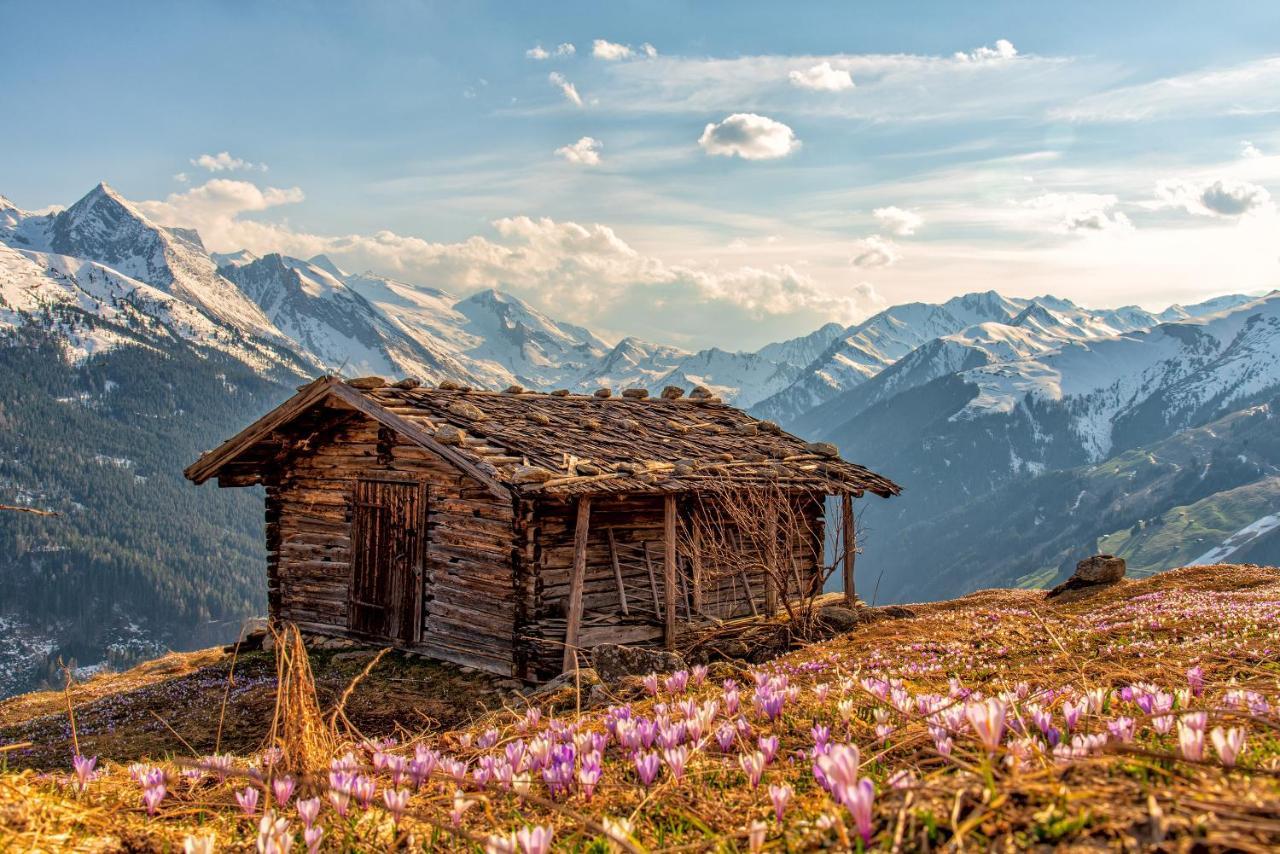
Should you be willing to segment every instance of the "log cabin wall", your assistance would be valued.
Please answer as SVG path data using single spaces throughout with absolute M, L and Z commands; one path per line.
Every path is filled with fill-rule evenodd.
M 513 571 L 513 561 L 520 565 L 515 507 L 511 500 L 499 498 L 430 451 L 410 443 L 369 418 L 351 417 L 324 439 L 275 468 L 267 482 L 268 598 L 272 616 L 295 622 L 305 631 L 348 636 L 353 566 L 351 553 L 354 485 L 362 477 L 425 483 L 426 513 L 421 640 L 403 645 L 440 659 L 508 675 L 524 675 L 514 639 L 517 621 L 524 619 L 532 590 L 527 573 Z
M 583 583 L 583 620 L 578 644 L 583 650 L 600 643 L 655 645 L 662 644 L 663 563 L 665 558 L 663 496 L 650 494 L 593 496 L 590 507 L 586 570 Z M 545 499 L 532 504 L 525 525 L 530 581 L 529 611 L 520 633 L 529 639 L 530 670 L 542 678 L 561 672 L 573 562 L 576 502 Z M 745 585 L 741 574 L 721 572 L 717 567 L 704 565 L 703 614 L 723 619 L 764 611 L 766 583 L 763 570 L 748 571 Z M 797 577 L 809 584 L 821 572 L 823 563 L 823 501 L 807 496 L 798 496 L 811 530 L 796 531 L 790 549 Z M 679 572 L 682 582 L 676 597 L 679 620 L 687 619 L 686 601 L 692 604 L 690 555 L 680 554 Z M 623 614 L 618 580 L 621 575 L 629 613 Z M 683 498 L 676 505 L 682 522 L 689 510 Z M 615 553 L 621 556 L 616 568 L 613 559 Z M 778 554 L 787 556 L 785 545 Z

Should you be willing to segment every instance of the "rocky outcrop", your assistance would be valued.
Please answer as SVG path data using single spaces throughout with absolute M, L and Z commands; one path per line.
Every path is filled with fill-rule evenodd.
M 1098 554 L 1085 559 L 1078 563 L 1074 574 L 1066 581 L 1050 590 L 1046 597 L 1050 600 L 1059 603 L 1074 602 L 1123 582 L 1126 570 L 1126 564 L 1123 558 L 1107 554 Z
M 645 675 L 652 672 L 662 673 L 682 669 L 686 664 L 679 655 L 667 651 L 612 644 L 602 644 L 594 647 L 591 652 L 592 667 L 602 682 L 612 685 L 628 677 Z

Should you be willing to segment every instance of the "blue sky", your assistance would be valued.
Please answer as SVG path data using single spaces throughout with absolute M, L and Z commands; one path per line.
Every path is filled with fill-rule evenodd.
M 162 223 L 198 226 L 211 248 L 329 254 L 340 263 L 462 293 L 494 285 L 609 335 L 629 334 L 689 346 L 750 347 L 834 320 L 847 323 L 890 303 L 990 289 L 1023 296 L 1050 291 L 1094 306 L 1137 302 L 1152 307 L 1280 285 L 1280 42 L 1280 5 L 1267 3 L 935 3 L 729 4 L 246 3 L 0 4 L 8 39 L 0 75 L 1 193 L 28 209 L 72 202 L 100 179 L 109 182 Z

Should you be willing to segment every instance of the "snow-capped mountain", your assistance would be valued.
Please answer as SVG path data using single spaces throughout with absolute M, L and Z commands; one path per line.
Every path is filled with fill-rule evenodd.
M 25 215 L 13 209 L 7 214 L 16 221 L 9 227 L 6 242 L 15 247 L 93 261 L 140 282 L 166 292 L 198 308 L 210 318 L 249 335 L 282 343 L 287 340 L 254 302 L 221 275 L 194 230 L 161 227 L 103 182 L 68 209 L 44 215 Z
M 1118 433 L 1146 430 L 1145 422 L 1156 419 L 1164 426 L 1187 424 L 1207 408 L 1219 411 L 1280 382 L 1280 294 L 1279 290 L 1267 296 L 1203 318 L 1194 318 L 1095 341 L 1075 340 L 1054 351 L 961 371 L 962 380 L 977 387 L 979 393 L 954 417 L 969 420 L 995 413 L 1010 413 L 1024 400 L 1062 404 L 1069 412 L 1070 425 L 1092 462 L 1109 455 Z
M 800 377 L 789 386 L 753 407 L 754 414 L 789 425 L 802 414 L 869 379 L 925 342 L 953 333 L 970 325 L 990 320 L 1006 321 L 1018 314 L 1022 306 L 992 291 L 961 296 L 942 304 L 910 303 L 891 307 L 852 327 L 833 340 L 821 354 L 805 367 Z
M 470 373 L 450 352 L 431 349 L 428 342 L 420 341 L 340 279 L 315 264 L 275 254 L 253 259 L 242 258 L 240 263 L 229 263 L 219 268 L 221 274 L 236 285 L 261 308 L 274 325 L 327 370 L 352 375 L 414 376 L 435 382 L 447 376 L 472 381 Z
M 1097 310 L 1083 308 L 1066 299 L 1047 295 L 1031 298 L 1007 298 L 994 291 L 965 294 L 940 304 L 910 303 L 891 307 L 834 337 L 828 347 L 807 365 L 793 384 L 752 407 L 756 415 L 773 419 L 802 432 L 830 429 L 839 423 L 841 413 L 847 418 L 868 404 L 909 387 L 956 370 L 1051 349 L 1067 341 L 1106 337 L 1153 326 L 1160 322 L 1205 316 L 1249 301 L 1248 297 L 1233 294 L 1188 307 L 1174 305 L 1157 315 L 1136 306 Z M 856 395 L 852 392 L 892 366 L 898 369 L 881 383 L 888 388 Z
M 1156 316 L 1137 307 L 1093 312 L 1082 309 L 1067 300 L 1051 297 L 1037 297 L 1008 321 L 985 321 L 925 342 L 864 382 L 854 386 L 793 419 L 791 426 L 803 434 L 821 436 L 875 404 L 944 376 L 987 365 L 1020 360 L 1057 350 L 1069 342 L 1113 337 L 1138 329 L 1148 328 L 1158 323 Z

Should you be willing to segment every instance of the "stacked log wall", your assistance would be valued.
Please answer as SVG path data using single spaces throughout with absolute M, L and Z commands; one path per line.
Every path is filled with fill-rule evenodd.
M 268 599 L 274 615 L 314 632 L 347 636 L 352 573 L 351 534 L 354 484 L 359 477 L 381 477 L 426 483 L 427 489 L 426 547 L 423 571 L 424 602 L 421 641 L 411 647 L 437 658 L 504 674 L 512 674 L 517 660 L 515 638 L 517 615 L 527 611 L 528 579 L 515 576 L 512 565 L 517 549 L 515 512 L 511 500 L 497 497 L 432 452 L 399 439 L 363 417 L 341 428 L 329 440 L 282 463 L 267 484 Z

